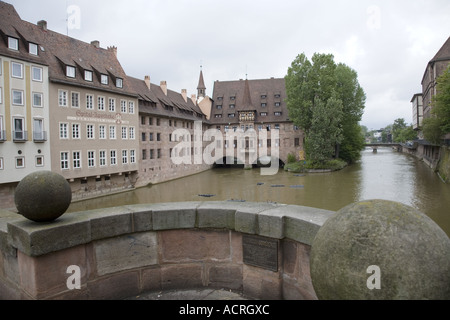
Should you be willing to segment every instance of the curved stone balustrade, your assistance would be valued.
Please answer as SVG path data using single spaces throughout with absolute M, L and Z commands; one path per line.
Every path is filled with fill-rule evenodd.
M 121 299 L 149 291 L 206 287 L 237 290 L 250 297 L 264 299 L 316 299 L 310 276 L 309 265 L 309 254 L 314 237 L 323 223 L 335 212 L 319 209 L 291 205 L 226 201 L 222 202 L 193 202 L 134 205 L 67 214 L 52 223 L 36 223 L 10 212 L 0 211 L 0 299 Z M 244 235 L 256 235 L 264 239 L 275 239 L 277 244 L 277 271 L 243 263 L 243 239 Z M 80 270 L 79 289 L 71 287 L 76 284 L 76 272 L 71 273 L 71 265 Z

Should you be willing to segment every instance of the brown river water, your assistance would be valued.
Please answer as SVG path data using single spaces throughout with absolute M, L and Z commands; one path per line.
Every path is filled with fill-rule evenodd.
M 217 168 L 194 175 L 114 195 L 72 203 L 67 212 L 73 212 L 132 204 L 189 201 L 219 201 L 228 200 L 232 201 L 271 202 L 300 205 L 337 211 L 350 203 L 372 199 L 380 199 L 396 201 L 415 207 L 430 217 L 450 236 L 450 184 L 446 184 L 422 162 L 412 156 L 396 152 L 388 148 L 379 148 L 377 153 L 373 153 L 371 148 L 362 152 L 362 159 L 357 163 L 337 172 L 323 173 L 297 174 L 280 169 L 276 175 L 261 175 L 260 169 L 245 170 L 241 168 Z

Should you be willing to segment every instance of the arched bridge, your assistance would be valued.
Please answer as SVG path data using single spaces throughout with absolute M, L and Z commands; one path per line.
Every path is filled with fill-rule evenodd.
M 396 150 L 401 150 L 402 146 L 400 143 L 367 143 L 366 142 L 365 147 L 371 147 L 373 148 L 373 152 L 375 153 L 379 147 L 390 147 L 398 149 Z

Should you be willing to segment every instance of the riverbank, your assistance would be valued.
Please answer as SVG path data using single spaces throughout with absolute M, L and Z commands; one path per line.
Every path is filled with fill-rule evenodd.
M 285 171 L 296 173 L 314 173 L 331 172 L 341 170 L 349 165 L 348 163 L 340 159 L 334 159 L 326 162 L 322 164 L 314 163 L 310 161 L 300 161 L 292 163 L 288 163 L 284 168 Z

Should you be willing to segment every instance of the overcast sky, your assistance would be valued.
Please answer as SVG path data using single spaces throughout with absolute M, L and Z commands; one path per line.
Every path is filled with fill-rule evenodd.
M 152 83 L 158 84 L 163 80 L 167 81 L 169 89 L 180 92 L 186 88 L 189 94 L 195 94 L 201 65 L 203 69 L 208 95 L 212 96 L 215 80 L 236 80 L 245 78 L 248 73 L 248 79 L 280 78 L 285 76 L 291 63 L 299 53 L 305 53 L 310 59 L 314 53 L 333 53 L 335 61 L 344 63 L 357 71 L 359 81 L 367 96 L 365 112 L 361 123 L 371 129 L 378 129 L 392 123 L 398 118 L 404 118 L 408 124 L 412 122 L 412 109 L 410 100 L 415 93 L 421 92 L 421 80 L 427 64 L 450 36 L 450 0 L 444 0 L 346 0 L 279 0 L 275 1 L 261 0 L 65 0 L 5 0 L 14 5 L 22 19 L 34 23 L 40 20 L 46 20 L 50 29 L 86 42 L 99 39 L 101 47 L 117 46 L 119 60 L 127 75 L 143 79 L 145 75 L 150 75 Z

